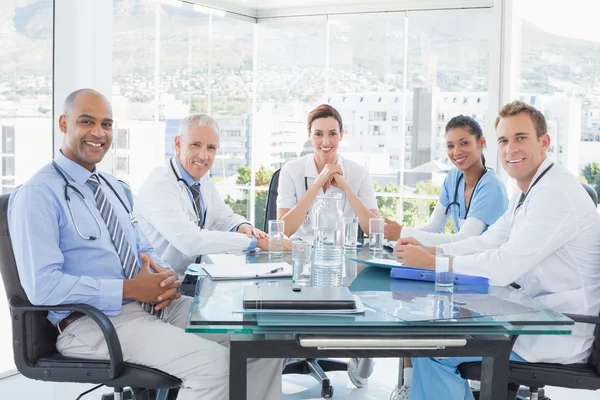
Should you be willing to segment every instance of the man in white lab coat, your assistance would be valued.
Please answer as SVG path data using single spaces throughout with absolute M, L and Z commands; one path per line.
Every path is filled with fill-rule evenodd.
M 505 214 L 482 235 L 440 246 L 445 253 L 455 255 L 455 269 L 457 273 L 488 277 L 493 284 L 506 285 L 516 281 L 525 293 L 558 312 L 584 314 L 596 316 L 600 313 L 600 216 L 589 196 L 577 178 L 563 167 L 547 158 L 546 152 L 550 144 L 544 115 L 533 107 L 520 101 L 513 101 L 502 108 L 496 121 L 498 153 L 504 168 L 515 180 L 519 189 L 513 197 Z M 519 336 L 510 359 L 529 362 L 574 363 L 585 362 L 591 353 L 595 326 L 588 324 L 574 324 L 570 336 Z M 468 383 L 457 372 L 457 365 L 475 358 L 459 358 L 439 359 L 415 358 L 413 362 L 414 373 L 409 399 L 473 399 Z M 414 238 L 399 240 L 394 252 L 405 264 L 426 269 L 435 269 L 435 248 L 422 247 Z
M 192 115 L 181 120 L 178 134 L 174 140 L 176 156 L 172 158 L 163 166 L 153 170 L 138 192 L 135 205 L 135 213 L 142 231 L 154 247 L 157 254 L 175 270 L 181 278 L 190 263 L 194 262 L 200 256 L 205 254 L 252 250 L 256 247 L 267 251 L 268 239 L 265 233 L 253 227 L 244 217 L 237 215 L 224 202 L 207 172 L 211 169 L 219 144 L 220 132 L 217 122 L 209 115 Z

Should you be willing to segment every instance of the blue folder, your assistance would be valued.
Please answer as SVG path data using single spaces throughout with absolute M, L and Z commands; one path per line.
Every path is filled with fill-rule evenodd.
M 397 267 L 391 268 L 390 275 L 391 278 L 426 281 L 435 282 L 435 271 L 411 268 L 407 267 Z M 458 274 L 454 274 L 454 284 L 475 285 L 489 285 L 488 279 L 483 277 Z

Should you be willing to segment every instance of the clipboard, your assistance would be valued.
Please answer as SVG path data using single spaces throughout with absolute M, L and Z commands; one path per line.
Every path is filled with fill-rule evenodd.
M 410 268 L 401 267 L 391 268 L 390 274 L 390 278 L 435 282 L 435 271 Z M 489 284 L 489 280 L 483 277 L 458 274 L 454 273 L 454 283 L 467 285 L 488 286 Z

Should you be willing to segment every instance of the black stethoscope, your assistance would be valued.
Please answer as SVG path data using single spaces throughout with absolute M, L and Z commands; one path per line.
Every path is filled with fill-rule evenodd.
M 456 183 L 454 194 L 454 198 L 452 202 L 446 207 L 445 215 L 447 215 L 450 209 L 454 205 L 456 205 L 458 209 L 458 215 L 460 220 L 460 205 L 457 200 L 457 197 L 459 189 L 460 182 L 462 181 L 464 174 L 461 174 L 458 179 Z M 487 167 L 477 181 L 474 187 L 468 202 L 465 206 L 466 211 L 464 219 L 466 220 L 470 208 L 473 195 L 480 181 L 487 172 Z
M 519 200 L 517 205 L 514 210 L 513 214 L 516 214 L 517 210 L 522 206 L 526 198 L 531 190 L 540 180 L 554 165 L 554 163 L 551 163 L 534 181 L 529 188 L 526 193 L 522 193 Z
M 509 227 L 509 235 L 512 230 L 513 225 L 516 219 L 516 216 L 517 212 L 521 207 L 524 203 L 528 195 L 531 190 L 540 180 L 554 165 L 554 163 L 551 163 L 533 182 L 529 188 L 526 193 L 521 193 L 521 195 L 517 204 L 513 212 L 513 218 Z
M 177 174 L 177 172 L 173 164 L 173 159 L 170 159 L 170 165 L 173 173 L 177 179 L 177 183 L 183 183 L 183 185 L 192 199 L 192 203 L 196 217 L 196 221 L 194 221 L 197 225 L 200 220 L 200 213 L 194 200 L 193 201 L 194 197 L 189 186 L 185 180 Z M 206 220 L 207 210 L 204 206 L 203 218 L 201 222 L 200 228 L 203 228 Z
M 102 229 L 99 221 L 86 199 L 83 193 L 76 187 L 70 183 L 55 161 L 52 161 L 53 166 L 65 182 L 64 194 L 75 229 L 80 237 L 85 240 L 94 240 L 99 239 L 102 235 Z M 79 229 L 71 207 L 71 196 L 68 192 L 69 187 L 75 194 L 80 196 L 93 218 L 97 226 L 99 233 L 97 236 L 92 235 L 88 236 L 84 236 Z M 105 177 L 98 173 L 98 175 L 108 186 L 118 199 L 128 214 L 132 225 L 138 222 L 137 221 L 132 212 L 114 188 Z

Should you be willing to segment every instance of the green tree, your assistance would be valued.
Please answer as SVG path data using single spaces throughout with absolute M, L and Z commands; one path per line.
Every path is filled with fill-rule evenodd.
M 588 184 L 592 185 L 600 197 L 600 163 L 596 162 L 593 162 L 586 165 L 583 170 L 582 173 L 584 177 Z
M 255 226 L 260 229 L 264 227 L 267 191 L 265 190 L 257 190 L 255 200 Z M 245 216 L 247 218 L 249 215 L 249 202 L 248 198 L 239 199 L 234 201 L 229 194 L 224 202 L 237 214 Z M 262 164 L 255 175 L 255 186 L 268 186 L 274 172 L 272 169 L 268 169 Z M 235 182 L 239 185 L 249 185 L 251 180 L 251 171 L 249 166 L 242 166 L 238 168 L 238 176 Z

